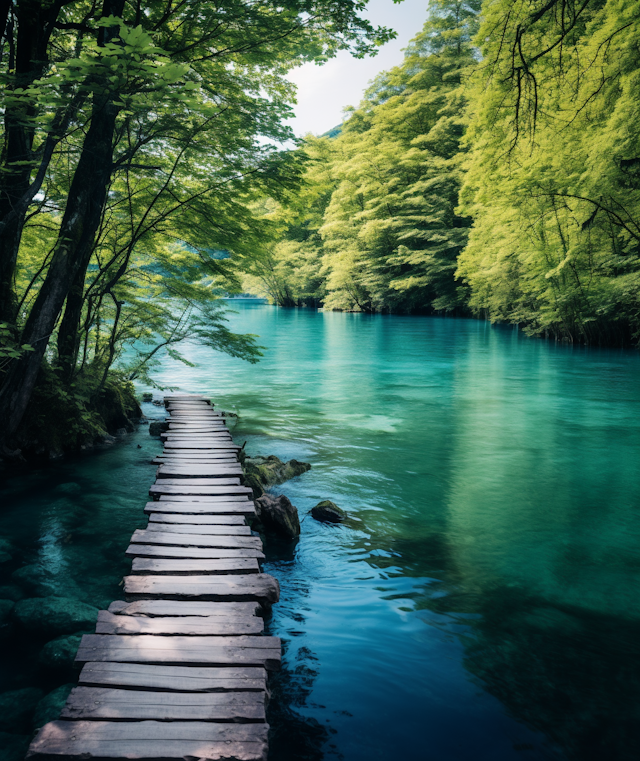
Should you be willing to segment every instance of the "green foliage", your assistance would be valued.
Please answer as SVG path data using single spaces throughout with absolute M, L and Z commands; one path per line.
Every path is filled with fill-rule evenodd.
M 640 187 L 636 170 L 640 163 L 640 138 L 637 95 L 640 82 L 640 6 L 633 0 L 540 3 L 491 0 L 484 4 L 483 25 L 478 35 L 483 57 L 470 89 L 472 119 L 467 138 L 471 151 L 463 197 L 463 210 L 475 218 L 469 245 L 460 258 L 458 274 L 471 286 L 471 305 L 494 319 L 522 323 L 529 332 L 589 343 L 623 343 L 640 334 Z
M 429 17 L 422 32 L 411 41 L 402 65 L 379 75 L 340 128 L 319 139 L 309 138 L 304 147 L 307 186 L 295 203 L 269 210 L 268 216 L 281 226 L 280 241 L 250 267 L 245 288 L 267 294 L 274 302 L 285 305 L 320 303 L 326 308 L 368 311 L 415 311 L 468 309 L 491 320 L 517 322 L 529 333 L 588 343 L 626 343 L 640 340 L 640 126 L 637 95 L 640 85 L 640 5 L 632 0 L 484 0 L 480 17 L 478 0 L 438 0 L 429 4 Z
M 309 165 L 306 174 L 307 188 L 283 210 L 272 214 L 283 227 L 283 239 L 255 264 L 245 282 L 246 289 L 264 293 L 281 305 L 322 302 L 326 308 L 365 311 L 423 311 L 456 309 L 464 302 L 465 290 L 454 279 L 457 257 L 466 243 L 470 220 L 456 213 L 462 176 L 460 140 L 465 130 L 465 99 L 460 87 L 465 69 L 475 60 L 470 40 L 476 26 L 479 1 L 445 0 L 430 4 L 430 16 L 422 31 L 410 43 L 402 65 L 380 75 L 371 85 L 358 109 L 352 111 L 336 138 L 308 138 L 303 151 Z
M 188 338 L 253 363 L 262 355 L 254 337 L 235 335 L 228 329 L 220 297 L 241 290 L 235 261 L 249 263 L 275 231 L 275 223 L 257 210 L 266 198 L 284 204 L 299 185 L 304 163 L 300 154 L 276 147 L 293 136 L 285 122 L 296 92 L 285 76 L 291 68 L 306 61 L 321 62 L 345 49 L 357 56 L 367 55 L 396 34 L 358 16 L 367 3 L 348 0 L 294 0 L 247 3 L 243 0 L 164 2 L 108 4 L 114 15 L 101 16 L 98 6 L 86 0 L 67 4 L 38 0 L 11 5 L 5 34 L 0 40 L 0 105 L 5 116 L 0 169 L 0 251 L 0 345 L 0 419 L 15 429 L 15 397 L 27 397 L 36 374 L 28 363 L 45 363 L 51 388 L 61 393 L 69 383 L 61 404 L 81 409 L 82 403 L 71 390 L 76 383 L 92 408 L 106 391 L 116 366 L 129 377 L 152 382 L 150 372 L 163 352 L 183 361 L 177 345 Z M 92 428 L 100 424 L 80 411 L 74 418 Z M 33 347 L 23 337 L 38 335 Z M 226 251 L 231 260 L 219 259 L 218 251 Z

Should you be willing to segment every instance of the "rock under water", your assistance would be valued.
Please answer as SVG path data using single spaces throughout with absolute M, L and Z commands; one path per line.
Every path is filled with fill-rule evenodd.
M 25 599 L 16 603 L 12 615 L 13 619 L 25 630 L 31 633 L 48 637 L 74 633 L 83 630 L 91 629 L 97 620 L 98 609 L 92 606 L 77 600 L 69 598 L 51 596 L 53 597 Z

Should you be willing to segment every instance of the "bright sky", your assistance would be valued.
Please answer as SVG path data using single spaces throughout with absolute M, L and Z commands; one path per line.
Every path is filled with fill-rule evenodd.
M 318 135 L 323 133 L 342 122 L 342 110 L 349 105 L 357 106 L 369 82 L 380 72 L 401 63 L 403 56 L 402 50 L 413 36 L 421 30 L 426 19 L 428 0 L 404 0 L 399 4 L 394 4 L 392 0 L 370 0 L 365 14 L 374 25 L 392 27 L 397 33 L 397 38 L 381 48 L 376 56 L 360 60 L 351 57 L 347 52 L 343 52 L 322 66 L 306 64 L 292 72 L 289 77 L 298 87 L 298 103 L 295 109 L 296 116 L 290 123 L 296 135 L 300 136 L 311 132 Z

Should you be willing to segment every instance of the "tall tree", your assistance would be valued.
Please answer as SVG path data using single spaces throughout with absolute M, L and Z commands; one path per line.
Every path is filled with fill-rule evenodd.
M 145 7 L 127 0 L 105 0 L 101 7 L 85 2 L 53 3 L 27 2 L 47 18 L 37 68 L 29 52 L 34 72 L 18 86 L 10 58 L 27 22 L 12 11 L 3 42 L 8 52 L 4 111 L 20 122 L 28 137 L 7 159 L 12 173 L 25 154 L 28 170 L 5 194 L 10 206 L 27 183 L 26 206 L 10 210 L 18 231 L 8 243 L 0 272 L 10 293 L 2 335 L 10 337 L 0 392 L 0 428 L 5 442 L 17 428 L 25 412 L 52 335 L 57 334 L 58 355 L 53 363 L 70 379 L 78 359 L 81 324 L 90 325 L 86 276 L 104 233 L 123 212 L 109 205 L 110 192 L 136 199 L 137 220 L 129 209 L 126 215 L 139 228 L 123 251 L 104 296 L 127 271 L 126 259 L 143 235 L 163 234 L 161 221 L 147 228 L 160 203 L 173 196 L 172 218 L 188 206 L 214 218 L 216 205 L 230 188 L 241 194 L 234 206 L 236 213 L 267 186 L 274 195 L 294 178 L 289 158 L 259 144 L 258 135 L 281 141 L 290 134 L 283 124 L 293 92 L 283 76 L 291 66 L 306 60 L 322 60 L 343 48 L 364 56 L 392 34 L 387 29 L 376 30 L 357 15 L 365 4 L 327 0 L 248 3 L 232 0 L 217 4 L 190 0 L 181 3 L 149 2 Z M 29 214 L 42 214 L 55 232 L 49 252 L 27 284 L 28 299 L 10 284 L 21 264 L 15 247 Z M 202 142 L 193 148 L 197 136 L 206 134 L 212 159 L 203 163 Z M 231 214 L 218 219 L 219 241 L 233 225 Z M 118 172 L 126 172 L 128 190 L 112 185 Z M 177 178 L 193 192 L 176 193 Z M 144 192 L 150 205 L 144 211 L 137 202 Z M 176 160 L 171 167 L 162 160 L 166 151 Z M 198 233 L 190 232 L 180 243 L 187 246 Z M 46 161 L 35 173 L 38 150 Z M 44 200 L 36 194 L 44 181 Z

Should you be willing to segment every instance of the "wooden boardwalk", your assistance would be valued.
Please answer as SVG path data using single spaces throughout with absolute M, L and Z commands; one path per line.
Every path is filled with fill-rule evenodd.
M 175 395 L 164 398 L 169 414 L 163 454 L 154 460 L 159 466 L 145 512 L 150 518 L 145 530 L 136 530 L 125 553 L 133 559 L 131 575 L 124 578 L 125 601 L 116 601 L 99 614 L 95 634 L 84 635 L 75 660 L 82 665 L 78 686 L 72 690 L 59 719 L 43 726 L 31 744 L 27 758 L 50 759 L 91 759 L 265 761 L 267 757 L 266 705 L 268 698 L 267 672 L 280 668 L 281 646 L 279 638 L 264 636 L 262 613 L 280 598 L 277 580 L 259 570 L 263 556 L 261 540 L 252 534 L 245 520 L 255 513 L 250 489 L 241 484 L 241 469 L 234 444 L 223 419 L 203 396 Z

